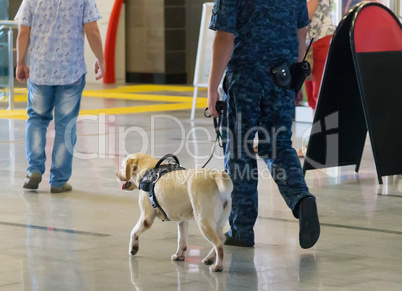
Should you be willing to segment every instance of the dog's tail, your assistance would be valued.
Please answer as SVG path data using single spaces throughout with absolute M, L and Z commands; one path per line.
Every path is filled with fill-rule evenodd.
M 229 175 L 223 170 L 219 172 L 215 172 L 213 175 L 213 177 L 217 185 L 218 189 L 221 194 L 230 194 L 233 190 L 233 184 L 231 179 Z

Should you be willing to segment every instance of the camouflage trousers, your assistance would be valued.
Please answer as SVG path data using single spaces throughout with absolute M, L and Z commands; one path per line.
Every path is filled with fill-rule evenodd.
M 298 219 L 298 210 L 296 206 L 300 199 L 307 196 L 315 197 L 309 191 L 305 182 L 299 159 L 296 152 L 292 147 L 291 137 L 292 133 L 291 129 L 295 106 L 295 94 L 293 90 L 281 89 L 274 84 L 270 71 L 261 69 L 252 71 L 243 70 L 239 73 L 227 71 L 223 85 L 223 99 L 227 105 L 227 112 L 222 121 L 222 131 L 224 139 L 225 168 L 233 180 L 234 188 L 232 195 L 232 210 L 229 220 L 231 228 L 229 236 L 250 243 L 254 243 L 254 233 L 253 229 L 258 215 L 258 199 L 257 184 L 261 173 L 257 167 L 256 157 L 253 147 L 254 137 L 258 134 L 258 154 L 266 163 L 272 177 L 276 183 L 282 196 L 294 215 Z

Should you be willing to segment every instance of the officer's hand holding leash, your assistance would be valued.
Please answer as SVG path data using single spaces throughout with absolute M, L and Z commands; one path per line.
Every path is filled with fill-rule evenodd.
M 221 118 L 221 115 L 225 113 L 226 111 L 226 103 L 222 101 L 217 101 L 215 104 L 214 110 L 217 114 L 218 115 L 214 116 L 208 106 L 206 109 L 205 107 L 204 116 L 207 118 L 214 117 L 214 122 L 217 117 Z M 216 127 L 215 129 L 217 129 Z
M 207 106 L 208 106 L 207 108 L 210 115 L 211 116 L 217 118 L 215 117 L 219 117 L 219 113 L 216 109 L 216 105 L 220 98 L 218 91 L 219 90 L 209 90 L 208 95 Z

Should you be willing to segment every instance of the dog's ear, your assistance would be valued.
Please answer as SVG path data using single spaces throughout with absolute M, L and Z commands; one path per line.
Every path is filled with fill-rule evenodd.
M 138 162 L 138 159 L 128 159 L 126 165 L 126 181 L 128 181 L 130 180 L 132 176 L 134 171 L 136 171 Z

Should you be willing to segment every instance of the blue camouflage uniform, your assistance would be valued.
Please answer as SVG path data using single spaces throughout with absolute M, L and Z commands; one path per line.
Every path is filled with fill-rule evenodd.
M 258 175 L 257 163 L 253 148 L 253 140 L 257 133 L 259 139 L 258 154 L 267 164 L 272 176 L 279 187 L 280 192 L 296 218 L 298 218 L 297 202 L 307 196 L 313 197 L 306 185 L 297 153 L 292 147 L 291 129 L 295 106 L 295 91 L 279 88 L 274 83 L 270 68 L 285 60 L 289 65 L 296 62 L 298 57 L 298 45 L 297 30 L 308 25 L 309 21 L 306 0 L 215 0 L 210 29 L 234 33 L 234 49 L 226 71 L 223 87 L 223 99 L 227 104 L 227 114 L 223 120 L 223 126 L 226 126 L 224 150 L 225 156 L 225 168 L 233 180 L 234 185 L 232 210 L 229 220 L 231 229 L 228 233 L 229 237 L 245 242 L 250 245 L 254 245 L 254 233 L 253 229 L 258 213 L 258 195 L 257 191 Z

